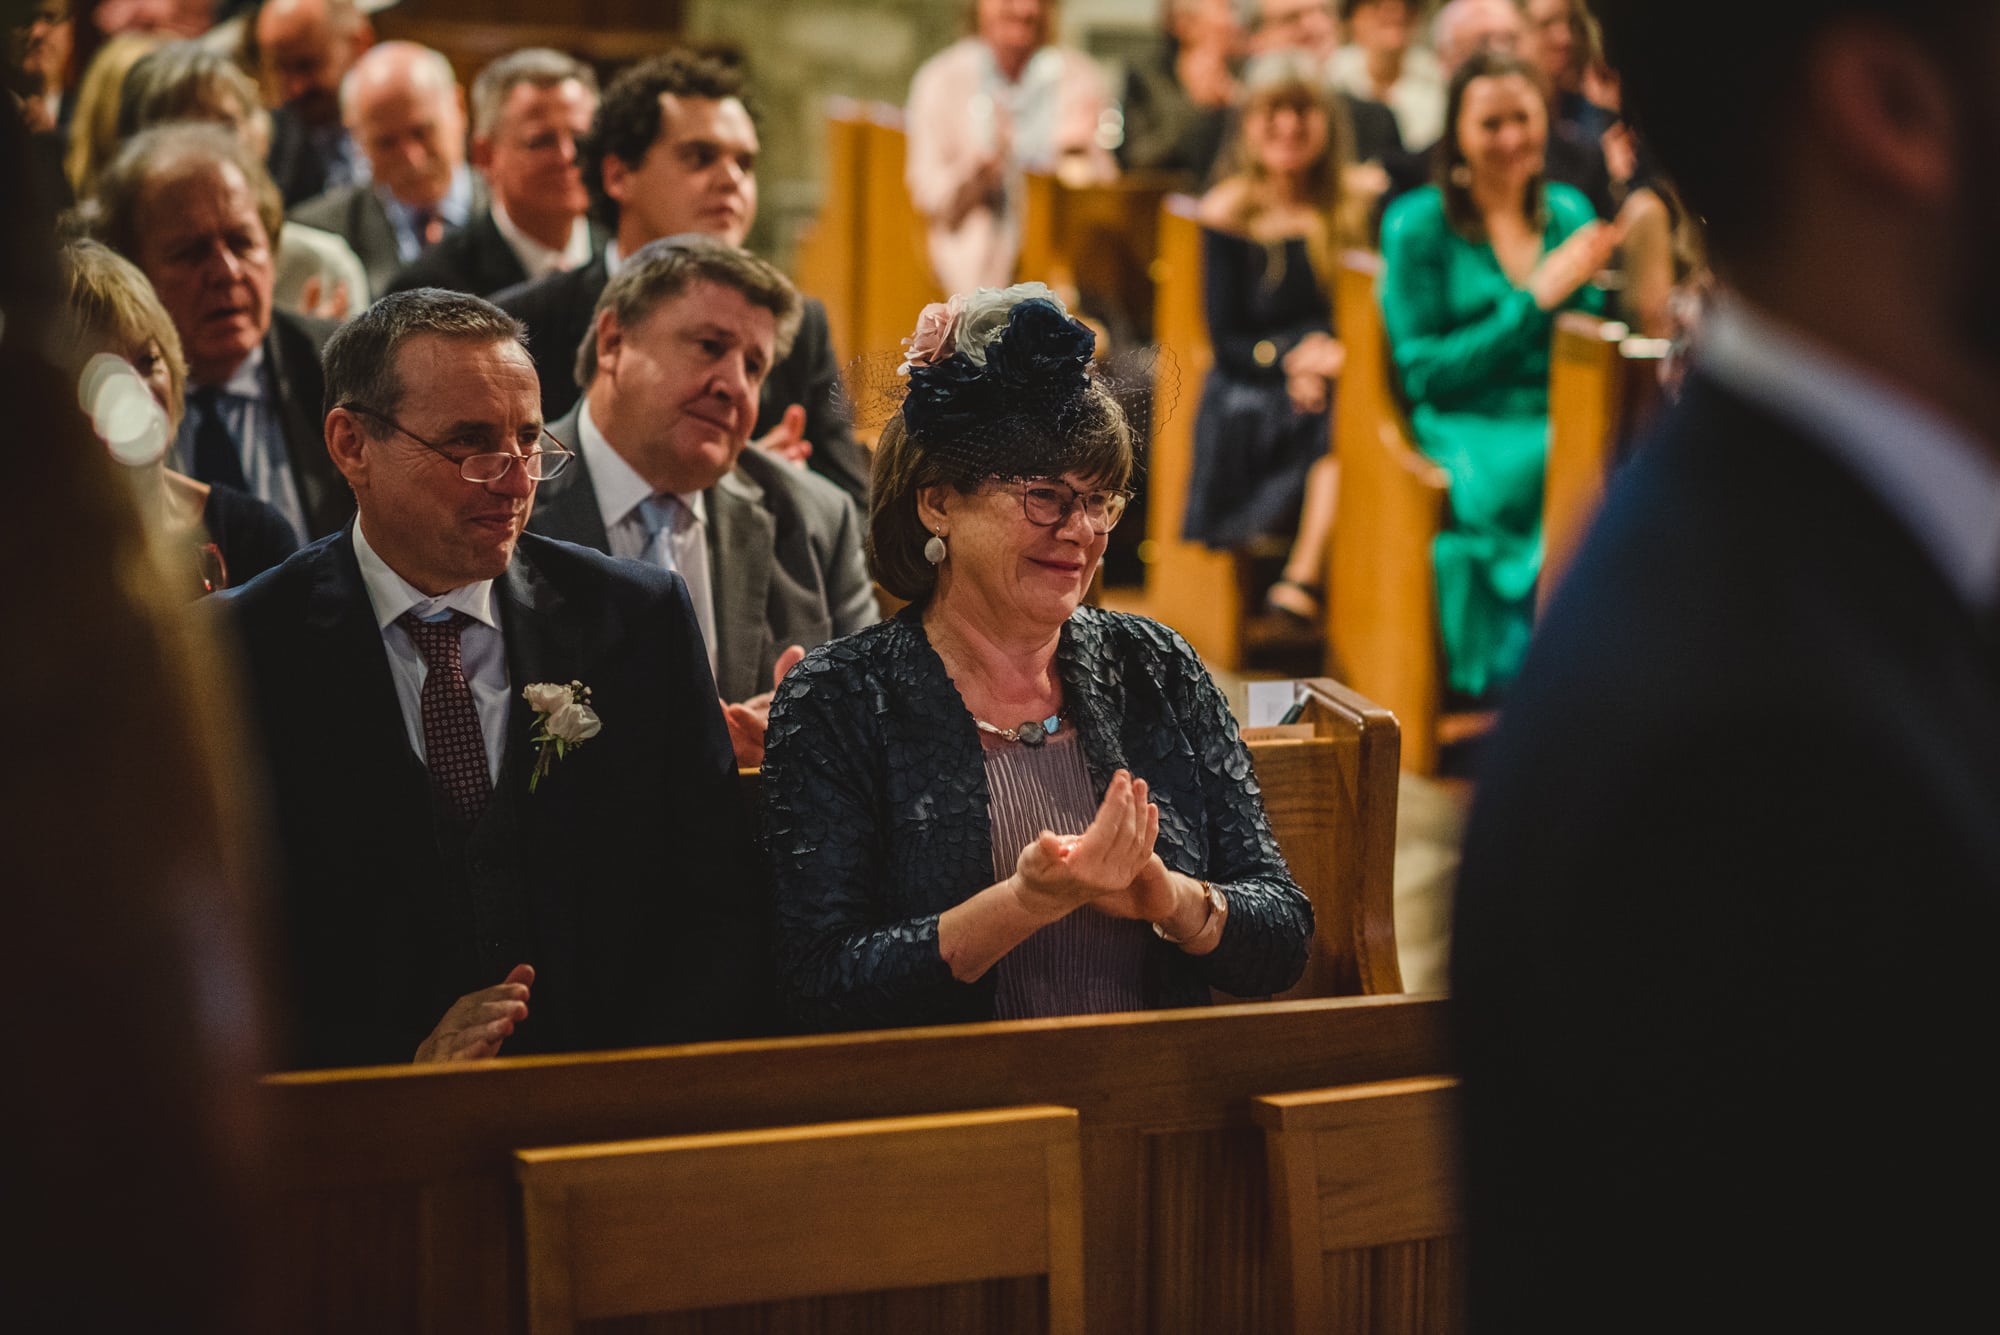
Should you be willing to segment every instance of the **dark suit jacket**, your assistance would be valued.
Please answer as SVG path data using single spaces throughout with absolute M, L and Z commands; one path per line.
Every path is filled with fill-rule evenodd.
M 1989 1209 L 1996 1184 L 1988 1103 L 1967 1096 L 1993 1029 L 1991 958 L 2000 926 L 2000 650 L 1899 521 L 1825 449 L 1791 426 L 1700 378 L 1622 476 L 1541 627 L 1481 769 L 1458 888 L 1453 985 L 1463 1048 L 1473 1330 L 1601 1330 L 1611 1309 L 1626 1329 L 1939 1329 L 1949 1308 L 1987 1295 L 1981 1231 L 1914 1227 Z
M 347 241 L 362 261 L 372 292 L 387 292 L 404 265 L 393 226 L 372 184 L 362 183 L 335 188 L 290 209 L 287 216 L 301 223 L 335 233 Z M 473 179 L 472 217 L 477 218 L 486 208 L 487 200 L 482 179 L 475 172 Z
M 314 198 L 327 190 L 326 164 L 314 147 L 304 124 L 289 106 L 280 106 L 271 112 L 271 143 L 266 163 L 287 208 Z
M 1401 133 L 1393 112 L 1388 106 L 1380 102 L 1341 92 L 1337 94 L 1340 105 L 1347 111 L 1353 134 L 1351 147 L 1356 162 L 1383 162 L 1403 152 Z
M 773 367 L 763 386 L 755 435 L 772 429 L 793 402 L 807 407 L 806 436 L 813 446 L 809 467 L 867 506 L 870 459 L 865 449 L 853 437 L 851 423 L 840 393 L 840 373 L 823 304 L 807 297 L 800 329 L 789 354 Z M 578 347 L 592 328 L 595 305 L 609 278 L 602 250 L 591 264 L 499 292 L 492 301 L 527 325 L 541 386 L 544 417 L 553 421 L 567 414 L 581 395 L 573 374 Z
M 450 233 L 395 275 L 384 292 L 404 291 L 424 287 L 434 287 L 486 297 L 527 282 L 529 277 L 487 207 L 477 211 L 464 227 Z M 606 236 L 594 222 L 590 224 L 593 255 L 603 252 Z
M 714 612 L 718 633 L 716 682 L 722 698 L 736 702 L 770 690 L 777 656 L 792 643 L 811 649 L 829 639 L 852 633 L 878 620 L 880 613 L 863 554 L 862 521 L 848 497 L 823 479 L 753 449 L 746 449 L 732 472 L 705 493 Z M 542 535 L 609 551 L 608 538 L 589 468 L 580 455 L 562 474 L 540 485 L 529 528 Z M 548 429 L 567 446 L 577 450 L 577 408 Z
M 279 398 L 278 415 L 311 539 L 334 533 L 352 517 L 355 508 L 352 492 L 327 453 L 324 440 L 325 386 L 318 353 L 337 326 L 331 322 L 300 316 L 274 308 L 271 325 L 263 342 L 266 364 Z
M 263 742 L 299 1061 L 312 1066 L 405 1062 L 457 997 L 498 983 L 517 962 L 536 966 L 529 1018 L 506 1044 L 508 1054 L 700 1040 L 754 1031 L 769 1000 L 762 895 L 729 743 L 686 592 L 677 576 L 526 535 L 496 589 L 515 704 L 494 803 L 460 849 L 435 813 L 428 775 L 409 744 L 383 645 L 355 558 L 351 529 L 313 545 L 228 597 L 222 610 L 240 645 L 249 721 Z M 530 795 L 533 714 L 518 694 L 527 683 L 574 681 L 588 684 L 604 730 L 566 755 Z

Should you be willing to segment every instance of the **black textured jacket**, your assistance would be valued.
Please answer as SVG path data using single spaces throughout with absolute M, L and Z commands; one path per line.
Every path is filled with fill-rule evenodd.
M 912 606 L 892 620 L 816 648 L 779 688 L 771 713 L 764 770 L 765 840 L 775 877 L 780 984 L 794 1017 L 809 1028 L 860 1028 L 993 1019 L 995 972 L 972 983 L 956 982 L 938 949 L 938 916 L 993 882 L 988 788 L 977 730 Z M 1147 781 L 1161 814 L 1157 851 L 1170 869 L 1213 882 L 1229 900 L 1230 914 L 1219 947 L 1199 958 L 1154 939 L 1145 977 L 1148 1002 L 1163 1007 L 1203 1004 L 1211 986 L 1241 996 L 1261 996 L 1288 988 L 1303 971 L 1313 927 L 1312 906 L 1291 878 L 1265 814 L 1246 747 L 1218 689 L 1184 640 L 1154 621 L 1085 607 L 1065 624 L 1056 655 L 1069 719 L 1077 726 L 1095 791 L 1101 795 L 1121 766 Z

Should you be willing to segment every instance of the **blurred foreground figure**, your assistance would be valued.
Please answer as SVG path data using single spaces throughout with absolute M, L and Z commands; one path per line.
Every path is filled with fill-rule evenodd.
M 0 1105 L 0 1135 L 14 1148 L 5 1197 L 23 1227 L 0 1261 L 9 1328 L 42 1332 L 235 1332 L 262 1329 L 253 1312 L 254 1253 L 242 1223 L 258 1145 L 251 1109 L 261 1024 L 249 954 L 242 841 L 231 818 L 246 805 L 233 721 L 224 706 L 230 681 L 207 648 L 187 641 L 179 595 L 152 568 L 130 494 L 77 410 L 74 379 L 58 373 L 35 346 L 55 304 L 47 219 L 29 217 L 26 191 L 0 192 L 0 384 L 11 418 L 10 476 L 28 500 L 0 534 L 0 615 L 9 648 L 11 758 L 0 775 L 0 881 L 21 943 L 9 977 L 23 1001 L 0 1046 L 10 1094 Z M 0 179 L 19 180 L 24 143 L 11 120 L 0 128 Z
M 1632 115 L 1701 218 L 1727 295 L 1713 314 L 1683 399 L 1623 475 L 1537 635 L 1486 765 L 1464 855 L 1454 969 L 1465 1075 L 1472 1323 L 1476 1330 L 1914 1330 L 1950 1328 L 1989 1304 L 1985 1237 L 1958 1222 L 1985 1213 L 1995 1190 L 1991 1120 L 1968 1094 L 1968 1057 L 1990 1034 L 1995 1005 L 1987 974 L 2000 905 L 2000 354 L 1991 317 L 2000 289 L 1991 241 L 2000 211 L 1990 165 L 2000 126 L 2000 10 L 1984 0 L 1779 0 L 1763 5 L 1608 0 L 1597 7 Z

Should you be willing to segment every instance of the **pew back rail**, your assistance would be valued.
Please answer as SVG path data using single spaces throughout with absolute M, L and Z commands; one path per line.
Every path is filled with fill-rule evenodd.
M 1038 1106 L 522 1150 L 514 1156 L 522 1193 L 530 1335 L 569 1335 L 581 1320 L 1018 1276 L 1047 1276 L 1051 1335 L 1075 1335 L 1082 1330 L 1082 1229 L 1078 1118 L 1074 1109 Z

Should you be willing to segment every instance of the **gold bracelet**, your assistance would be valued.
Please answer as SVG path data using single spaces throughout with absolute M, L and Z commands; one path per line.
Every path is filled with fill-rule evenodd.
M 1209 882 L 1203 879 L 1200 883 L 1206 900 L 1208 911 L 1201 926 L 1194 932 L 1185 937 L 1177 938 L 1169 934 L 1162 922 L 1155 922 L 1151 925 L 1155 934 L 1168 943 L 1182 948 L 1203 942 L 1213 928 L 1217 933 L 1228 912 L 1227 899 Z

